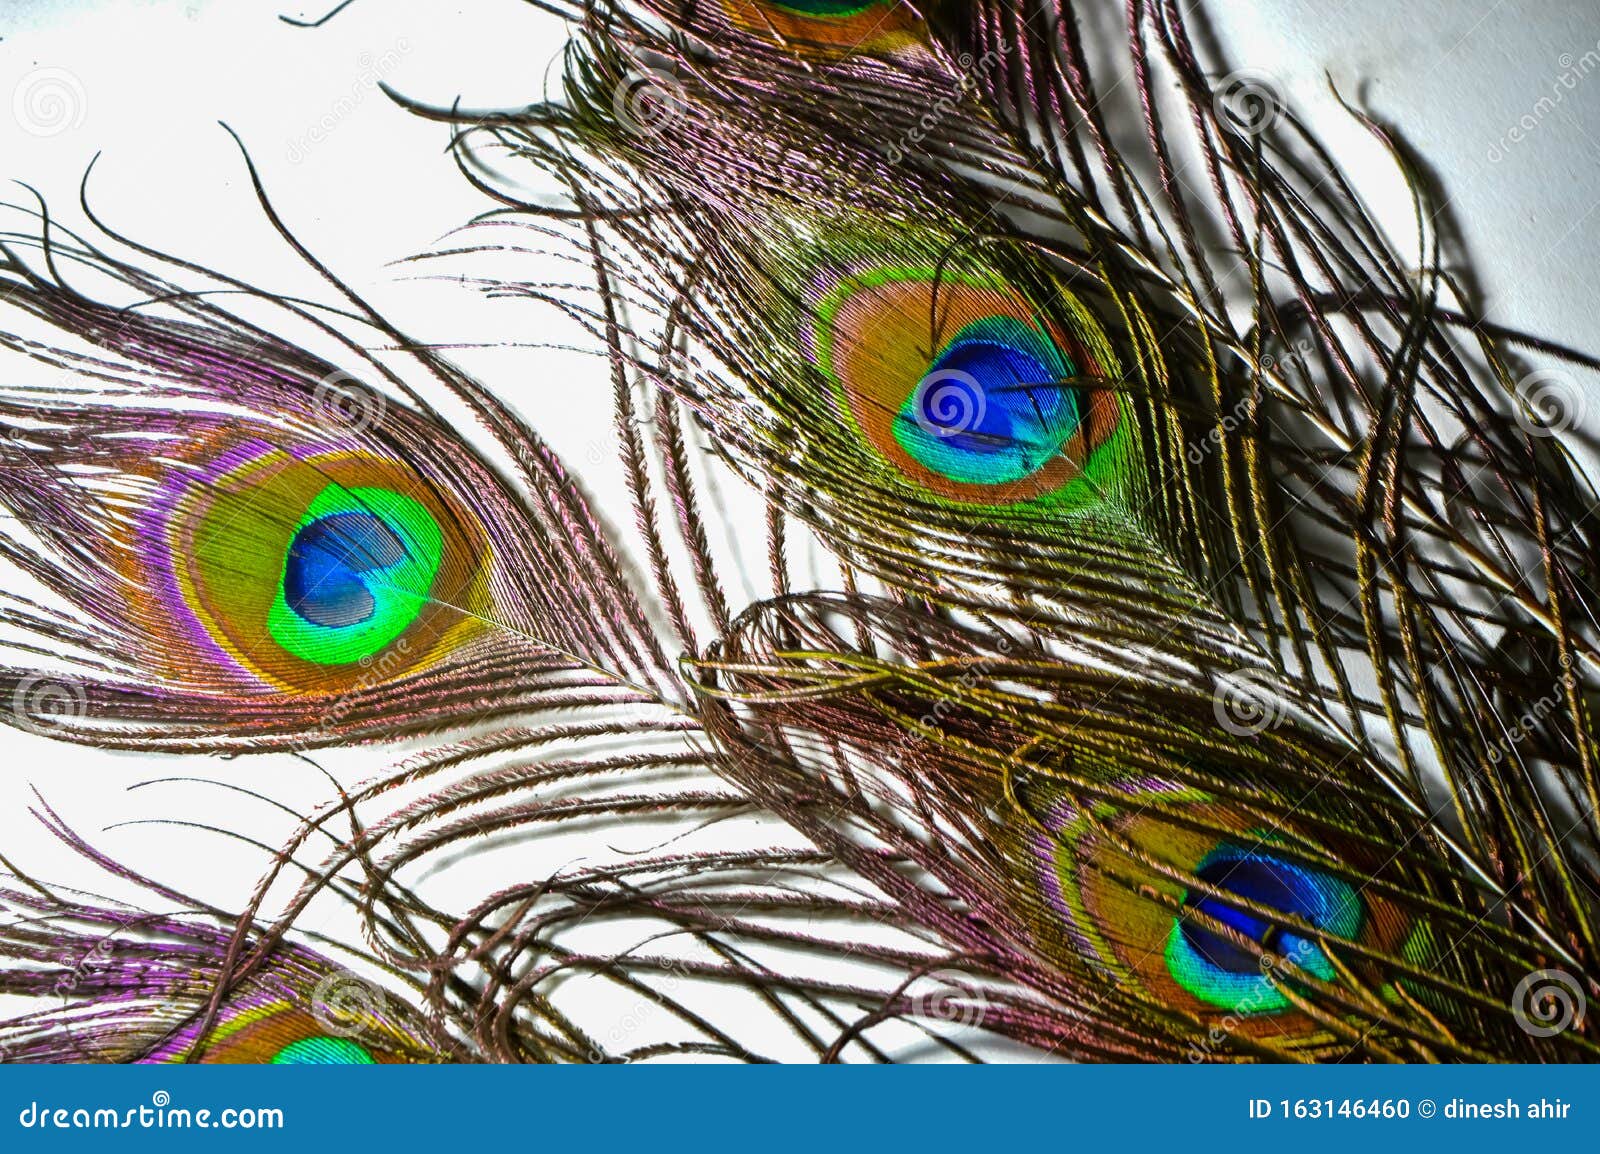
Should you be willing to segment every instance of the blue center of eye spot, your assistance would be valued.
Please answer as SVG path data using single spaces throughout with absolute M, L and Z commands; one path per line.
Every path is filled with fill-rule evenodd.
M 1078 391 L 1063 382 L 1076 372 L 1057 347 L 1041 331 L 1013 317 L 989 317 L 966 326 L 945 345 L 903 405 L 895 425 L 896 441 L 913 457 L 933 472 L 962 483 L 1001 484 L 1026 478 L 1050 462 L 1080 423 Z
M 1258 859 L 1216 861 L 1197 871 L 1197 878 L 1257 904 L 1312 921 L 1318 905 L 1313 894 L 1305 893 L 1304 878 L 1276 861 Z M 1216 898 L 1195 892 L 1186 904 L 1263 945 L 1273 951 L 1285 935 L 1274 924 Z M 1184 921 L 1183 934 L 1201 957 L 1221 969 L 1238 974 L 1257 970 L 1258 959 L 1240 945 L 1193 922 Z
M 402 539 L 380 517 L 368 512 L 341 512 L 322 517 L 301 528 L 291 543 L 284 572 L 284 598 L 290 608 L 308 623 L 331 628 L 345 627 L 372 619 L 377 603 L 365 579 L 404 562 L 410 556 Z
M 1217 889 L 1347 938 L 1357 933 L 1363 915 L 1359 899 L 1345 882 L 1322 872 L 1263 853 L 1222 846 L 1210 853 L 1195 872 L 1197 877 Z M 1185 896 L 1185 905 L 1236 930 L 1272 953 L 1295 958 L 1300 967 L 1321 976 L 1331 976 L 1333 970 L 1317 944 L 1218 897 L 1195 890 Z M 1253 974 L 1259 971 L 1260 959 L 1238 943 L 1188 918 L 1179 922 L 1179 933 L 1198 958 L 1222 971 L 1234 974 Z
M 1265 848 L 1247 849 L 1224 841 L 1213 848 L 1195 867 L 1195 876 L 1217 892 L 1214 896 L 1195 887 L 1184 895 L 1185 910 L 1211 918 L 1259 945 L 1265 953 L 1290 961 L 1296 969 L 1323 981 L 1333 981 L 1338 973 L 1325 947 L 1317 939 L 1296 934 L 1271 915 L 1259 916 L 1239 908 L 1234 899 L 1244 900 L 1311 925 L 1331 937 L 1353 941 L 1360 933 L 1365 914 L 1359 895 L 1347 882 L 1318 868 L 1285 859 Z M 1291 998 L 1279 986 L 1288 973 L 1282 968 L 1271 974 L 1245 945 L 1191 916 L 1175 916 L 1164 954 L 1169 974 L 1189 993 L 1212 1005 L 1251 1014 L 1283 1012 L 1292 1006 Z

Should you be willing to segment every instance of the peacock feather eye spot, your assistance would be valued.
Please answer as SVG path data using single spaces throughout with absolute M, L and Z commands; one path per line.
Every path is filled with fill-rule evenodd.
M 353 1001 L 341 1007 L 340 1018 L 348 1020 L 348 1028 L 333 1029 L 305 1008 L 321 1004 L 317 991 L 326 983 L 358 981 L 353 976 L 316 965 L 310 957 L 290 957 L 282 968 L 269 972 L 260 983 L 249 984 L 220 1009 L 216 1022 L 208 1023 L 194 1015 L 142 1060 L 159 1063 L 196 1061 L 219 1065 L 377 1065 L 433 1060 L 438 1052 L 422 1037 L 417 1020 L 403 1007 L 376 1002 L 358 1007 Z
M 183 645 L 171 655 L 180 668 L 200 656 L 219 674 L 294 692 L 345 692 L 372 682 L 371 664 L 383 655 L 382 677 L 397 676 L 446 655 L 477 629 L 492 598 L 486 585 L 490 552 L 481 519 L 432 485 L 408 464 L 363 450 L 275 445 L 252 436 L 220 436 L 184 471 L 172 473 L 136 530 L 142 565 L 149 569 L 130 574 L 159 591 L 162 611 L 176 624 Z
M 1318 1020 L 1298 1014 L 1296 1002 L 1309 981 L 1335 983 L 1343 972 L 1328 944 L 1346 940 L 1363 948 L 1338 959 L 1355 972 L 1367 971 L 1372 952 L 1394 954 L 1411 933 L 1407 947 L 1421 960 L 1431 936 L 1393 903 L 1355 888 L 1333 872 L 1287 851 L 1287 844 L 1316 844 L 1319 853 L 1364 877 L 1367 871 L 1337 843 L 1307 843 L 1290 825 L 1271 831 L 1199 789 L 1159 778 L 1128 778 L 1116 782 L 1117 796 L 1083 798 L 1046 788 L 1027 802 L 1040 824 L 1027 826 L 1021 849 L 1041 902 L 1037 931 L 1045 948 L 1082 954 L 1153 1004 L 1227 1023 L 1227 1030 L 1283 1042 L 1318 1034 Z M 1404 991 L 1420 997 L 1413 982 Z
M 328 1036 L 315 1036 L 296 1040 L 281 1048 L 270 1060 L 270 1064 L 318 1064 L 327 1065 L 376 1064 L 376 1060 L 368 1049 L 349 1038 Z
M 285 598 L 291 609 L 309 623 L 336 629 L 370 620 L 378 605 L 363 577 L 390 569 L 409 557 L 403 541 L 386 523 L 369 512 L 331 514 L 299 529 L 290 546 L 284 572 Z
M 1047 320 L 1028 298 L 991 274 L 911 264 L 831 272 L 813 288 L 816 301 L 804 343 L 810 357 L 831 384 L 835 407 L 859 441 L 911 485 L 945 499 L 980 505 L 1004 505 L 1045 500 L 1066 505 L 1093 502 L 1118 475 L 1127 452 L 1119 402 L 1110 392 L 1081 387 L 1080 381 L 1105 377 L 1112 355 L 1097 324 L 1082 305 L 1062 295 L 1060 312 L 1073 330 Z
M 432 515 L 418 501 L 387 488 L 329 486 L 317 495 L 300 520 L 286 550 L 278 593 L 267 618 L 270 631 L 281 646 L 295 656 L 322 665 L 346 664 L 370 657 L 394 640 L 423 612 L 442 558 L 442 535 Z
M 1345 881 L 1262 850 L 1222 843 L 1209 852 L 1194 869 L 1195 876 L 1220 894 L 1193 887 L 1184 895 L 1184 909 L 1198 912 L 1258 943 L 1264 952 L 1289 958 L 1298 968 L 1322 980 L 1333 980 L 1336 971 L 1320 945 L 1226 900 L 1224 893 L 1301 920 L 1337 937 L 1354 938 L 1361 929 L 1364 913 L 1359 896 Z M 1176 982 L 1200 1000 L 1232 1010 L 1261 1013 L 1281 1010 L 1291 1003 L 1261 972 L 1261 957 L 1235 940 L 1186 916 L 1175 917 L 1166 948 L 1167 968 Z
M 965 484 L 1002 484 L 1022 480 L 1048 464 L 1080 424 L 1077 391 L 1061 382 L 1075 375 L 1075 367 L 1045 335 L 1009 317 L 996 316 L 970 323 L 945 345 L 905 401 L 894 435 L 901 448 L 925 467 L 950 480 Z

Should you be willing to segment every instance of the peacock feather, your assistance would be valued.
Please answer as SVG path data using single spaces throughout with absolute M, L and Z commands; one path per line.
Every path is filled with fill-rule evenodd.
M 1414 250 L 1391 243 L 1301 122 L 1249 123 L 1215 89 L 1175 7 L 1130 3 L 1121 35 L 1132 107 L 1102 100 L 1074 8 L 1051 0 L 943 4 L 598 2 L 544 5 L 573 19 L 562 99 L 491 115 L 412 107 L 454 125 L 462 170 L 501 205 L 474 228 L 506 228 L 585 274 L 559 291 L 511 272 L 478 278 L 566 325 L 598 353 L 632 508 L 603 524 L 555 456 L 509 406 L 345 292 L 339 309 L 315 310 L 181 262 L 170 275 L 244 291 L 277 307 L 270 329 L 148 271 L 160 253 L 113 258 L 81 238 L 10 236 L 5 309 L 54 333 L 0 340 L 73 376 L 70 388 L 0 393 L 20 468 L 0 471 L 0 497 L 31 533 L 4 548 L 64 606 L 9 606 L 22 653 L 67 647 L 87 709 L 60 737 L 149 750 L 294 748 L 453 731 L 300 818 L 255 893 L 204 931 L 171 916 L 147 922 L 185 1004 L 95 1006 L 143 971 L 139 953 L 59 1010 L 7 1024 L 29 1040 L 81 1018 L 123 1058 L 282 1061 L 892 1058 L 924 1045 L 969 1058 L 998 1037 L 1031 1053 L 1092 1060 L 1591 1060 L 1593 1023 L 1531 1031 L 1517 993 L 1542 972 L 1596 993 L 1596 768 L 1593 486 L 1515 388 L 1524 356 L 1586 357 L 1486 322 L 1442 265 L 1425 190 L 1394 133 L 1362 118 L 1412 184 L 1419 223 Z M 307 1009 L 305 990 L 343 971 L 298 941 L 305 911 L 329 900 L 347 912 L 402 1005 L 364 1009 L 354 1042 Z M 741 604 L 706 510 L 727 485 L 760 495 L 766 586 Z M 554 208 L 495 183 L 482 156 L 497 145 L 565 190 Z M 493 875 L 476 905 L 435 902 L 428 879 L 470 862 Z M 16 889 L 9 905 L 94 926 L 112 914 Z M 658 1014 L 662 1035 L 638 1040 L 603 1028 L 617 1001 Z M 106 304 L 68 286 L 60 265 L 93 271 L 132 300 Z M 584 856 L 533 866 L 519 846 L 571 838 Z M 366 401 L 361 421 L 328 421 L 329 392 Z M 373 336 L 409 352 L 402 370 L 361 351 Z M 309 347 L 330 342 L 361 362 L 358 376 Z

